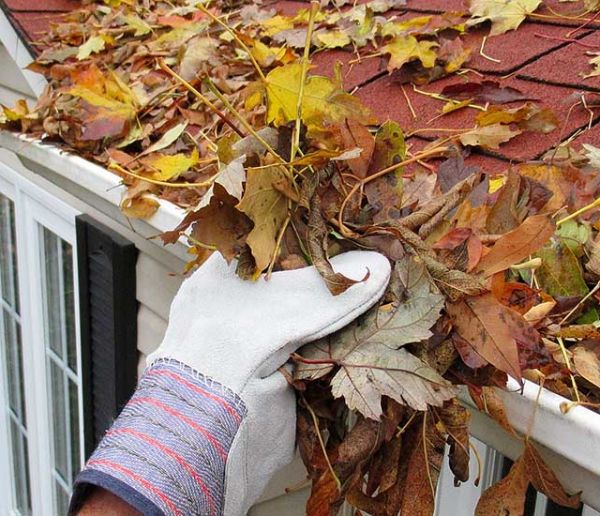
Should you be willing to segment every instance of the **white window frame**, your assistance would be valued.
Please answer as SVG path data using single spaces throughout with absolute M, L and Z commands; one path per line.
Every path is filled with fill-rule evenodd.
M 73 276 L 78 380 L 80 465 L 84 462 L 84 425 L 80 331 L 79 296 L 77 274 L 75 217 L 80 213 L 75 209 L 17 173 L 0 161 L 0 193 L 12 200 L 14 204 L 20 310 L 23 354 L 23 369 L 27 425 L 32 512 L 37 516 L 55 516 L 54 486 L 51 421 L 52 409 L 49 405 L 50 392 L 48 378 L 44 310 L 42 247 L 40 225 L 46 227 L 73 247 Z M 8 493 L 0 494 L 0 514 L 11 514 L 13 485 L 10 467 L 10 450 L 5 419 L 3 415 L 0 419 L 0 486 L 0 490 L 8 489 Z M 5 401 L 4 382 L 0 382 L 0 403 Z

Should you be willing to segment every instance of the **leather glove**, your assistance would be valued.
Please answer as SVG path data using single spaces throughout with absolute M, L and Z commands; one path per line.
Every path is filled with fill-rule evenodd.
M 284 376 L 277 371 L 297 348 L 343 327 L 376 303 L 383 293 L 390 277 L 390 265 L 386 258 L 376 252 L 354 251 L 332 258 L 333 269 L 352 279 L 361 280 L 369 270 L 369 277 L 338 296 L 332 296 L 314 267 L 274 273 L 269 281 L 245 282 L 235 275 L 235 264 L 228 265 L 217 252 L 182 285 L 172 304 L 169 323 L 163 342 L 148 358 L 148 366 L 134 395 L 77 479 L 72 508 L 77 506 L 89 485 L 98 485 L 114 493 L 145 514 L 243 515 L 255 503 L 273 474 L 293 458 L 295 435 L 295 397 Z

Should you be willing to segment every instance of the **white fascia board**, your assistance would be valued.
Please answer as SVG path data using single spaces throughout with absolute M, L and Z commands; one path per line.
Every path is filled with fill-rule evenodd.
M 0 131 L 0 146 L 47 169 L 99 197 L 118 207 L 126 190 L 119 177 L 102 167 L 80 157 L 63 151 L 52 145 L 45 144 L 22 135 L 18 135 L 5 131 Z M 158 198 L 159 208 L 153 216 L 143 221 L 159 232 L 173 230 L 181 221 L 185 215 L 185 211 L 172 203 Z
M 23 76 L 35 95 L 39 97 L 43 92 L 47 82 L 43 76 L 26 69 L 26 66 L 30 64 L 34 59 L 7 17 L 4 11 L 0 8 L 0 40 L 8 52 L 19 68 Z
M 523 392 L 516 380 L 510 379 L 506 390 L 497 390 L 505 405 L 508 418 L 513 427 L 523 436 L 528 435 L 534 441 L 542 446 L 543 454 L 565 487 L 571 492 L 582 491 L 582 499 L 589 505 L 600 511 L 600 438 L 600 414 L 581 406 L 575 406 L 564 415 L 559 408 L 566 399 L 525 379 Z M 460 396 L 465 405 L 472 409 L 473 419 L 471 430 L 474 436 L 513 459 L 517 458 L 522 448 L 522 443 L 510 435 L 486 415 L 477 411 L 468 394 L 464 393 Z

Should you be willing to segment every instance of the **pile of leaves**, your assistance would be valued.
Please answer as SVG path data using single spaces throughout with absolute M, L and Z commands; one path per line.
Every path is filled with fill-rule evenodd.
M 328 257 L 350 249 L 376 249 L 393 262 L 392 280 L 380 304 L 342 331 L 308 346 L 292 357 L 297 366 L 290 381 L 298 391 L 298 443 L 313 486 L 307 509 L 310 515 L 334 515 L 345 500 L 361 511 L 376 515 L 433 515 L 436 484 L 445 450 L 457 484 L 470 478 L 469 413 L 457 399 L 460 387 L 479 407 L 515 436 L 495 388 L 506 386 L 508 376 L 539 382 L 574 403 L 596 408 L 600 400 L 600 318 L 597 293 L 600 288 L 600 242 L 597 199 L 600 187 L 600 150 L 588 144 L 580 154 L 564 143 L 539 162 L 508 167 L 506 173 L 493 175 L 464 163 L 472 147 L 494 149 L 516 137 L 554 131 L 562 122 L 516 90 L 491 82 L 463 82 L 443 90 L 441 114 L 476 106 L 473 128 L 433 141 L 417 152 L 406 143 L 401 126 L 390 120 L 378 126 L 367 108 L 344 89 L 338 68 L 327 77 L 311 74 L 310 56 L 331 47 L 351 49 L 361 58 L 380 58 L 400 82 L 424 83 L 460 70 L 471 54 L 462 37 L 471 26 L 491 22 L 490 36 L 512 30 L 542 5 L 541 0 L 472 0 L 469 12 L 426 15 L 405 21 L 399 16 L 404 0 L 374 0 L 358 5 L 310 5 L 288 16 L 256 3 L 223 5 L 186 0 L 107 0 L 71 14 L 39 43 L 45 48 L 31 68 L 45 75 L 49 86 L 32 111 L 24 102 L 2 109 L 2 126 L 53 142 L 110 168 L 128 187 L 121 209 L 130 217 L 150 217 L 158 207 L 157 196 L 190 209 L 180 226 L 162 236 L 165 244 L 186 238 L 193 256 L 189 266 L 200 265 L 214 250 L 237 263 L 237 274 L 249 280 L 266 280 L 273 271 L 314 264 L 334 296 L 356 283 L 333 270 Z M 508 476 L 482 494 L 478 515 L 521 514 L 530 483 L 560 505 L 578 507 L 580 497 L 567 495 L 526 435 L 523 455 L 514 464 Z M 582 99 L 580 109 L 590 109 L 594 99 Z M 502 104 L 518 101 L 521 106 L 507 109 Z M 600 8 L 588 0 L 587 11 Z

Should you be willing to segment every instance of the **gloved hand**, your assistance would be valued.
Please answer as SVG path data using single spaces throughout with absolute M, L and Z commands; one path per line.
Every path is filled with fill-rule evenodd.
M 314 267 L 274 273 L 269 281 L 245 282 L 235 275 L 234 265 L 229 266 L 217 252 L 182 285 L 172 304 L 169 323 L 163 343 L 148 357 L 148 366 L 136 392 L 77 479 L 75 498 L 87 483 L 101 486 L 116 494 L 145 514 L 243 515 L 259 497 L 273 474 L 293 458 L 295 435 L 295 397 L 283 375 L 277 371 L 297 348 L 341 328 L 375 304 L 384 292 L 390 273 L 389 262 L 379 253 L 354 251 L 332 259 L 334 269 L 352 279 L 361 280 L 369 270 L 370 276 L 338 296 L 332 296 Z

